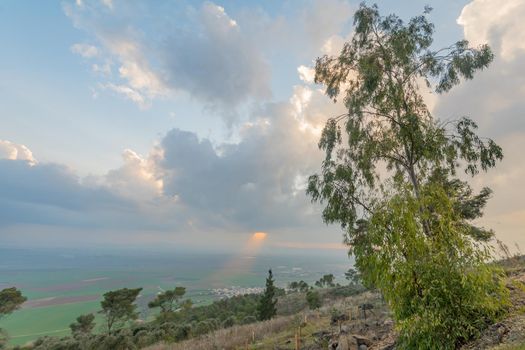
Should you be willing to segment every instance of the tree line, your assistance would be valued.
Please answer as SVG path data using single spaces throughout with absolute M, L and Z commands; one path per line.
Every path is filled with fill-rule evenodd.
M 276 287 L 273 273 L 269 269 L 263 294 L 251 294 L 235 296 L 215 301 L 208 305 L 194 307 L 191 299 L 186 298 L 186 288 L 180 286 L 160 292 L 146 305 L 155 312 L 155 320 L 148 322 L 139 320 L 137 300 L 143 288 L 123 288 L 103 293 L 97 318 L 95 313 L 80 315 L 70 324 L 71 336 L 60 338 L 47 336 L 39 338 L 28 347 L 14 347 L 14 349 L 48 350 L 97 349 L 136 349 L 160 342 L 176 342 L 224 328 L 270 319 L 276 316 L 278 311 L 277 304 L 279 299 L 284 300 L 285 295 L 296 294 L 303 294 L 304 303 L 283 312 L 283 314 L 298 312 L 305 304 L 311 309 L 318 309 L 322 303 L 322 298 L 314 288 L 303 281 L 290 283 L 286 289 Z M 13 287 L 0 291 L 0 317 L 5 316 L 15 311 L 27 300 L 18 289 Z M 326 289 L 333 288 L 333 295 L 347 295 L 359 292 L 351 281 L 348 286 L 335 285 L 332 273 L 321 277 L 314 285 Z M 0 349 L 6 348 L 8 338 L 4 331 Z

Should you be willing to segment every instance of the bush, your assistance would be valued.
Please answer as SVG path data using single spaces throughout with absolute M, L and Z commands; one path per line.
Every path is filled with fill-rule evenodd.
M 234 326 L 236 324 L 236 320 L 235 317 L 231 316 L 230 316 L 223 321 L 222 326 L 224 328 L 228 328 Z
M 247 324 L 251 324 L 252 323 L 257 322 L 257 318 L 254 316 L 247 316 L 242 319 L 242 323 L 243 325 Z
M 385 240 L 392 242 L 389 249 L 383 249 L 368 255 L 360 253 L 356 263 L 365 271 L 364 277 L 366 282 L 381 289 L 398 323 L 400 334 L 399 344 L 404 349 L 454 349 L 460 344 L 478 335 L 483 328 L 496 320 L 504 311 L 504 306 L 508 305 L 508 292 L 503 284 L 500 271 L 486 264 L 486 259 L 490 256 L 488 248 L 478 249 L 483 245 L 473 242 L 464 232 L 467 228 L 458 224 L 454 212 L 446 210 L 452 203 L 443 190 L 438 187 L 423 188 L 426 199 L 433 203 L 432 214 L 439 217 L 439 221 L 434 222 L 429 220 L 433 234 L 430 240 L 419 228 L 416 213 L 420 213 L 421 208 L 417 200 L 410 197 L 396 196 L 371 218 L 368 228 L 367 239 L 371 241 L 357 249 L 367 249 Z
M 306 299 L 310 309 L 314 310 L 320 308 L 321 306 L 321 299 L 319 294 L 317 291 L 311 290 L 312 291 L 308 291 L 306 295 Z

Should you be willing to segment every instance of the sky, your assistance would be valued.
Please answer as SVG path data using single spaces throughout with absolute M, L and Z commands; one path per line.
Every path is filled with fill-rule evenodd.
M 0 244 L 11 246 L 188 247 L 198 249 L 236 250 L 255 232 L 266 232 L 265 248 L 272 250 L 344 250 L 340 227 L 323 225 L 320 206 L 312 204 L 305 194 L 306 177 L 320 170 L 322 154 L 316 146 L 325 120 L 344 111 L 342 104 L 334 104 L 313 81 L 312 68 L 317 56 L 337 54 L 352 32 L 352 17 L 360 2 L 339 0 L 283 1 L 164 1 L 106 0 L 32 1 L 5 0 L 0 5 L 0 151 Z M 493 138 L 503 147 L 505 158 L 497 168 L 472 180 L 475 187 L 490 186 L 495 192 L 480 223 L 495 230 L 498 237 L 511 246 L 517 243 L 525 248 L 523 229 L 525 218 L 525 165 L 522 154 L 525 144 L 525 74 L 525 2 L 521 0 L 451 0 L 445 1 L 385 0 L 376 2 L 383 14 L 395 13 L 406 20 L 421 13 L 427 3 L 434 8 L 429 17 L 436 24 L 435 45 L 436 49 L 466 38 L 474 45 L 489 43 L 497 57 L 490 68 L 444 95 L 428 94 L 427 103 L 436 118 L 449 119 L 468 115 L 478 123 L 480 134 Z

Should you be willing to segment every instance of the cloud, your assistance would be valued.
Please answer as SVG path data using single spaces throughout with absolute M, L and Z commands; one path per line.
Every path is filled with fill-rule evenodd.
M 478 45 L 488 43 L 499 52 L 502 58 L 506 60 L 512 59 L 521 51 L 525 51 L 525 33 L 523 30 L 523 16 L 525 16 L 525 3 L 520 0 L 497 1 L 493 0 L 474 0 L 464 7 L 457 21 L 463 27 L 465 38 L 470 41 L 473 45 Z
M 308 83 L 310 84 L 314 82 L 315 74 L 315 70 L 312 68 L 302 65 L 297 68 L 297 70 L 300 78 L 303 82 Z
M 101 0 L 102 4 L 103 4 L 110 9 L 114 9 L 112 8 L 114 7 L 113 0 Z
M 0 140 L 0 159 L 18 160 L 22 160 L 26 161 L 30 165 L 35 165 L 37 162 L 32 153 L 31 150 L 24 145 L 14 143 L 7 140 Z
M 78 177 L 65 167 L 57 164 L 36 164 L 32 166 L 26 161 L 2 159 L 0 163 L 0 226 L 25 223 L 37 223 L 56 224 L 62 226 L 85 226 L 112 225 L 113 220 L 118 220 L 115 215 L 107 215 L 108 213 L 125 212 L 132 207 L 131 203 L 124 201 L 111 193 L 103 187 L 91 187 L 83 185 Z
M 315 1 L 308 7 L 304 11 L 301 19 L 305 25 L 304 29 L 307 34 L 306 38 L 316 50 L 323 45 L 325 45 L 328 39 L 340 33 L 353 14 L 352 8 L 348 1 L 332 0 L 326 1 Z
M 311 203 L 305 192 L 307 176 L 319 170 L 323 154 L 317 147 L 320 129 L 327 118 L 344 110 L 343 106 L 334 104 L 320 91 L 309 84 L 294 86 L 291 98 L 280 102 L 266 102 L 254 107 L 246 122 L 239 125 L 235 142 L 224 142 L 198 137 L 195 132 L 173 129 L 160 138 L 147 154 L 142 155 L 130 149 L 123 150 L 121 164 L 103 174 L 79 177 L 65 166 L 52 163 L 37 163 L 33 166 L 21 159 L 19 150 L 15 158 L 12 143 L 5 143 L 5 158 L 20 160 L 6 160 L 0 164 L 0 219 L 1 225 L 15 232 L 20 232 L 22 226 L 32 231 L 32 225 L 45 225 L 50 230 L 83 232 L 92 228 L 94 236 L 106 231 L 130 233 L 130 240 L 144 230 L 154 231 L 155 239 L 176 240 L 189 233 L 200 239 L 216 235 L 224 237 L 260 231 L 267 232 L 278 241 L 284 239 L 289 241 L 302 237 L 314 237 L 322 233 L 333 232 L 328 241 L 336 242 L 340 240 L 339 229 L 332 227 L 328 228 L 321 222 L 320 207 Z M 103 88 L 126 93 L 140 103 L 147 103 L 140 93 L 127 84 L 115 85 L 108 83 Z M 108 234 L 108 240 L 118 236 Z M 188 117 L 180 114 L 179 118 Z
M 84 56 L 93 59 L 92 68 L 94 72 L 100 73 L 109 80 L 99 83 L 100 89 L 108 89 L 118 93 L 134 102 L 142 108 L 148 107 L 151 99 L 166 96 L 169 92 L 169 88 L 165 83 L 159 70 L 151 66 L 151 58 L 148 54 L 153 48 L 149 46 L 147 41 L 140 30 L 135 29 L 131 12 L 140 10 L 130 3 L 128 11 L 107 11 L 115 7 L 112 1 L 102 1 L 100 2 L 82 2 L 80 6 L 73 6 L 69 3 L 65 3 L 63 7 L 65 13 L 77 28 L 84 30 L 90 35 L 92 40 L 97 42 L 99 47 L 83 44 L 74 44 L 71 50 Z M 118 77 L 112 74 L 111 68 L 113 64 L 117 65 Z
M 71 46 L 71 51 L 82 56 L 82 57 L 89 58 L 96 57 L 99 53 L 97 47 L 88 44 L 78 43 Z
M 156 178 L 155 163 L 159 156 L 157 148 L 153 148 L 148 157 L 143 157 L 128 148 L 122 153 L 123 165 L 100 176 L 89 176 L 82 178 L 76 175 L 74 171 L 63 165 L 55 163 L 43 163 L 35 161 L 31 151 L 25 146 L 2 140 L 0 144 L 0 226 L 3 230 L 7 227 L 25 225 L 45 225 L 66 228 L 101 228 L 119 230 L 131 230 L 144 229 L 155 230 L 172 228 L 176 225 L 184 229 L 183 218 L 174 214 L 179 212 L 172 198 L 162 198 L 162 181 Z
M 494 190 L 493 199 L 488 203 L 484 218 L 479 223 L 495 229 L 497 236 L 505 239 L 507 243 L 518 241 L 521 245 L 525 244 L 523 237 L 524 218 L 519 219 L 519 213 L 525 212 L 525 206 L 522 199 L 525 195 L 525 188 L 518 183 L 525 177 L 525 166 L 522 154 L 525 147 L 525 76 L 516 73 L 525 70 L 525 48 L 520 37 L 525 31 L 525 23 L 520 20 L 525 14 L 525 7 L 522 1 L 473 0 L 463 10 L 457 22 L 463 26 L 465 38 L 475 44 L 489 43 L 495 54 L 495 60 L 485 71 L 478 73 L 472 81 L 464 82 L 449 93 L 438 97 L 434 110 L 436 115 L 443 119 L 456 119 L 465 115 L 475 120 L 479 126 L 479 134 L 492 138 L 503 147 L 504 159 L 492 170 L 472 180 L 476 187 L 489 186 Z
M 105 84 L 101 84 L 99 85 L 101 89 L 107 89 L 121 95 L 137 104 L 141 109 L 147 108 L 150 104 L 146 97 L 141 94 L 138 90 L 136 90 L 129 86 L 125 85 L 117 85 L 110 83 Z
M 108 88 L 123 95 L 143 108 L 148 106 L 153 99 L 165 97 L 178 92 L 186 93 L 206 106 L 228 111 L 234 110 L 239 105 L 254 99 L 265 99 L 270 97 L 270 71 L 269 66 L 257 45 L 244 33 L 235 20 L 228 15 L 223 8 L 210 2 L 205 2 L 198 8 L 189 7 L 184 14 L 184 25 L 179 25 L 175 20 L 159 23 L 159 29 L 153 33 L 139 30 L 141 14 L 133 12 L 141 10 L 132 6 L 124 13 L 117 11 L 108 12 L 95 4 L 85 4 L 76 7 L 66 4 L 63 9 L 75 26 L 88 32 L 99 44 L 103 49 L 95 52 L 94 48 L 81 44 L 74 45 L 72 49 L 83 56 L 118 62 L 118 77 L 109 77 L 109 81 L 101 82 L 100 86 Z M 100 71 L 103 65 L 97 61 L 95 70 Z M 147 9 L 145 15 L 153 9 Z M 106 54 L 100 56 L 101 50 Z
M 96 56 L 93 49 L 83 46 L 75 46 L 75 51 L 94 60 L 93 71 L 104 73 L 105 80 L 99 86 L 118 93 L 146 109 L 156 98 L 169 98 L 176 95 L 188 95 L 206 108 L 220 114 L 229 125 L 240 120 L 238 113 L 240 107 L 256 102 L 263 102 L 271 99 L 272 72 L 270 64 L 274 60 L 287 55 L 310 59 L 321 52 L 321 48 L 335 40 L 348 23 L 353 11 L 347 1 L 330 0 L 326 1 L 309 1 L 305 6 L 293 8 L 288 19 L 278 14 L 270 15 L 259 8 L 240 9 L 234 18 L 222 7 L 212 2 L 204 2 L 197 7 L 188 5 L 184 10 L 167 2 L 160 2 L 155 7 L 133 3 L 128 5 L 125 11 L 110 11 L 98 2 L 84 3 L 80 6 L 64 5 L 64 11 L 76 27 L 85 31 L 99 45 Z M 118 76 L 113 76 L 107 62 L 116 62 Z M 300 77 L 312 80 L 311 72 L 302 67 Z M 144 20 L 151 22 L 152 18 L 156 19 L 155 26 L 142 26 Z M 170 18 L 162 16 L 157 12 L 163 10 L 174 14 Z
M 321 223 L 319 208 L 312 204 L 305 194 L 306 178 L 319 169 L 323 155 L 317 146 L 320 130 L 326 119 L 336 112 L 345 109 L 340 105 L 335 105 L 320 91 L 296 86 L 294 95 L 288 102 L 268 103 L 255 112 L 241 130 L 239 143 L 218 144 L 215 148 L 210 140 L 198 138 L 196 134 L 178 129 L 171 130 L 161 141 L 162 157 L 159 163 L 163 176 L 164 191 L 166 195 L 175 196 L 196 216 L 212 225 L 235 225 L 251 231 L 303 226 L 318 227 Z
M 267 51 L 281 58 L 284 51 L 287 56 L 310 60 L 321 53 L 328 53 L 321 50 L 330 38 L 338 37 L 347 32 L 354 10 L 348 1 L 340 0 L 311 0 L 302 2 L 300 6 L 295 6 L 290 2 L 282 2 L 283 8 L 278 11 L 288 15 L 270 15 L 259 9 L 246 10 L 238 15 L 238 21 L 241 27 L 248 31 L 251 38 Z
M 162 194 L 163 185 L 162 180 L 157 178 L 155 160 L 161 155 L 152 154 L 146 158 L 129 149 L 125 149 L 122 154 L 124 164 L 119 168 L 109 171 L 104 177 L 104 182 L 115 192 L 124 197 L 134 199 L 138 202 L 154 199 Z
M 228 106 L 235 106 L 252 98 L 257 99 L 264 99 L 270 97 L 270 67 L 263 57 L 255 42 L 245 35 L 242 28 L 225 12 L 223 8 L 212 3 L 204 3 L 193 20 L 193 29 L 189 31 L 180 31 L 170 34 L 164 42 L 160 53 L 167 75 L 167 79 L 172 87 L 186 91 L 207 105 L 223 107 Z

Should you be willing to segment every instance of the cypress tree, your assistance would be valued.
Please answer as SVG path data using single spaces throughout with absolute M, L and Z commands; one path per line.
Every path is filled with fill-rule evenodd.
M 258 316 L 259 320 L 268 320 L 272 318 L 272 317 L 276 315 L 276 306 L 277 300 L 275 297 L 275 289 L 272 271 L 270 268 L 266 282 L 266 287 L 264 293 L 261 298 L 259 302 L 257 310 L 258 312 Z

